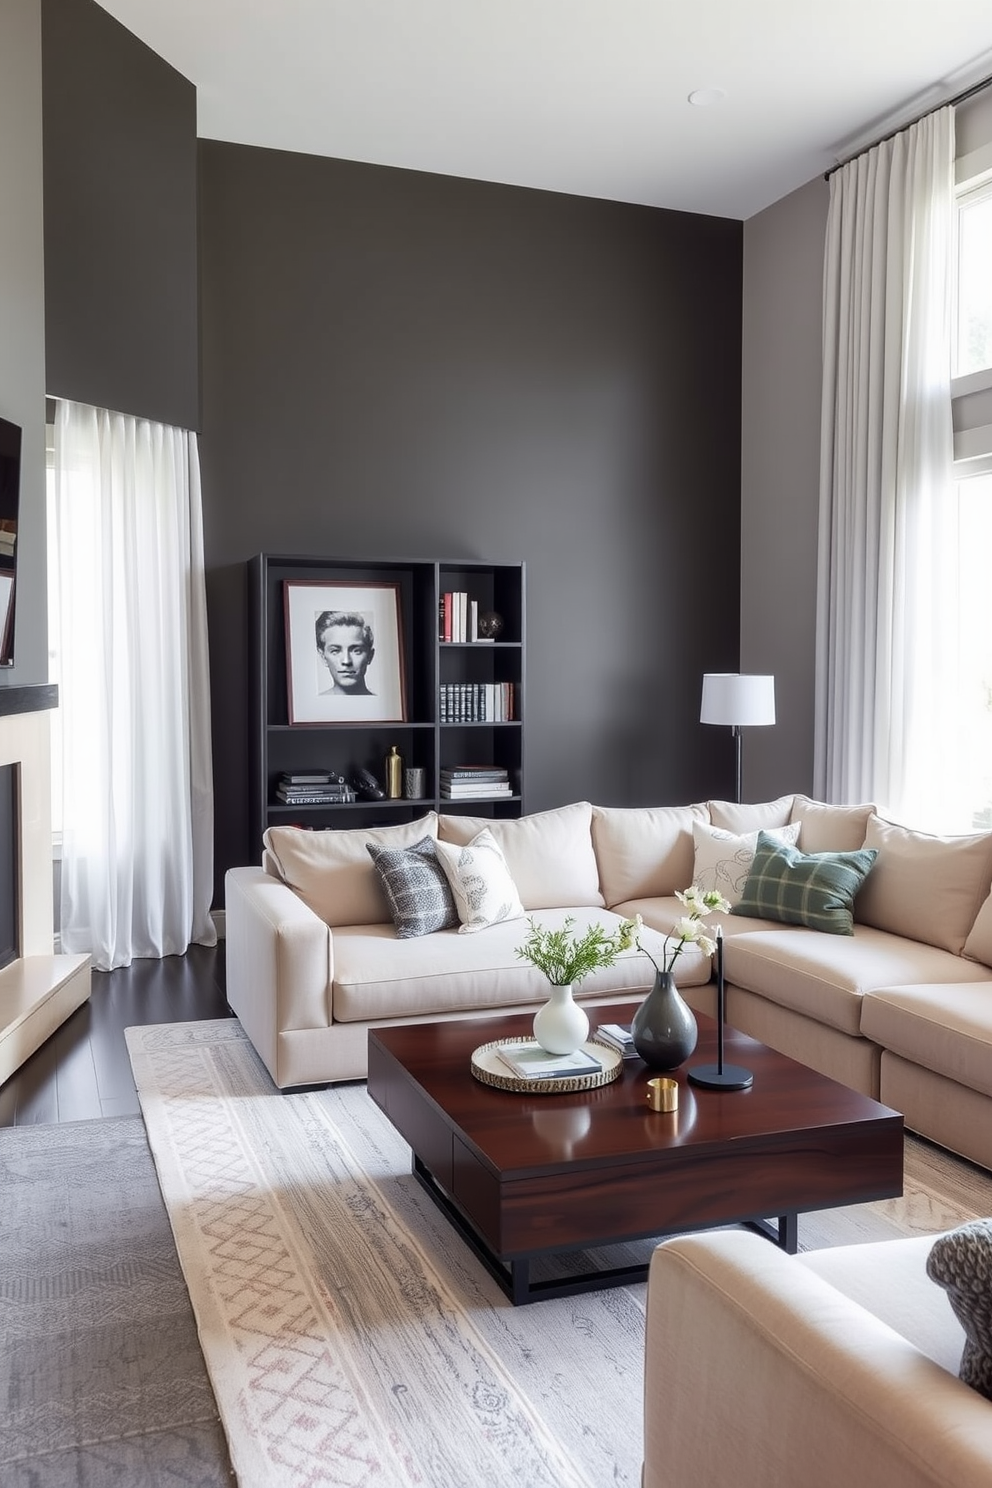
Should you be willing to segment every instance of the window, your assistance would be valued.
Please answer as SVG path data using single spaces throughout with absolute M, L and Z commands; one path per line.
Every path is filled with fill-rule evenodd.
M 949 779 L 948 786 L 958 796 L 949 830 L 992 830 L 992 607 L 989 590 L 989 556 L 992 552 L 992 473 L 963 478 L 956 483 L 957 525 L 958 607 L 957 624 L 958 644 L 955 731 L 961 743 L 957 771 L 948 771 L 949 777 L 961 772 L 959 782 Z
M 957 656 L 948 660 L 946 701 L 958 741 L 958 756 L 947 771 L 949 831 L 992 830 L 992 591 L 989 568 L 992 551 L 992 178 L 964 183 L 957 192 L 952 396 L 955 428 L 954 505 L 949 524 L 956 543 L 956 582 L 944 603 L 954 611 Z
M 953 362 L 955 376 L 963 376 L 992 367 L 992 180 L 982 185 L 959 191 L 957 201 L 956 308 L 954 325 L 955 339 Z

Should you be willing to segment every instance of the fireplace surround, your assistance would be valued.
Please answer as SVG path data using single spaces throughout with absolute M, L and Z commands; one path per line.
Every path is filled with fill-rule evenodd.
M 57 687 L 48 684 L 0 685 L 0 766 L 14 766 L 14 832 L 16 876 L 17 932 L 14 959 L 0 969 L 0 1085 L 90 996 L 90 957 L 77 954 L 55 954 L 54 946 L 50 728 L 49 711 L 57 705 Z

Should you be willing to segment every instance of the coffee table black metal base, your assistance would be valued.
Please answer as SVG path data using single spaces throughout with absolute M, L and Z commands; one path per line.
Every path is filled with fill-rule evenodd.
M 422 1161 L 414 1154 L 412 1162 L 413 1174 L 427 1193 L 461 1235 L 470 1248 L 515 1306 L 538 1300 L 572 1295 L 642 1282 L 648 1278 L 649 1263 L 641 1263 L 588 1270 L 574 1275 L 534 1281 L 530 1272 L 531 1262 L 547 1252 L 504 1260 L 494 1253 Z M 771 1221 L 764 1218 L 742 1218 L 738 1223 L 763 1235 L 790 1255 L 798 1250 L 798 1214 L 790 1213 Z M 651 1234 L 619 1239 L 612 1237 L 600 1245 L 586 1244 L 570 1248 L 574 1252 L 604 1248 L 637 1240 L 662 1239 L 666 1236 Z M 554 1255 L 565 1255 L 569 1251 L 554 1251 Z M 671 1233 L 685 1233 L 680 1229 Z

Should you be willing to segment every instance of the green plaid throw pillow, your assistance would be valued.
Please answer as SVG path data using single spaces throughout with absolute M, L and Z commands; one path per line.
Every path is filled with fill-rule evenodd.
M 760 831 L 753 861 L 741 898 L 731 913 L 800 925 L 834 934 L 853 935 L 853 900 L 878 856 L 875 849 L 804 854 L 794 847 L 786 846 L 765 832 Z

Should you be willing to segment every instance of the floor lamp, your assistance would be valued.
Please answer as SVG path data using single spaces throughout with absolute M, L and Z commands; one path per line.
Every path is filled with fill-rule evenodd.
M 774 677 L 769 675 L 724 674 L 704 674 L 700 718 L 703 723 L 730 726 L 734 734 L 736 747 L 736 802 L 742 801 L 742 727 L 765 726 L 775 724 Z

